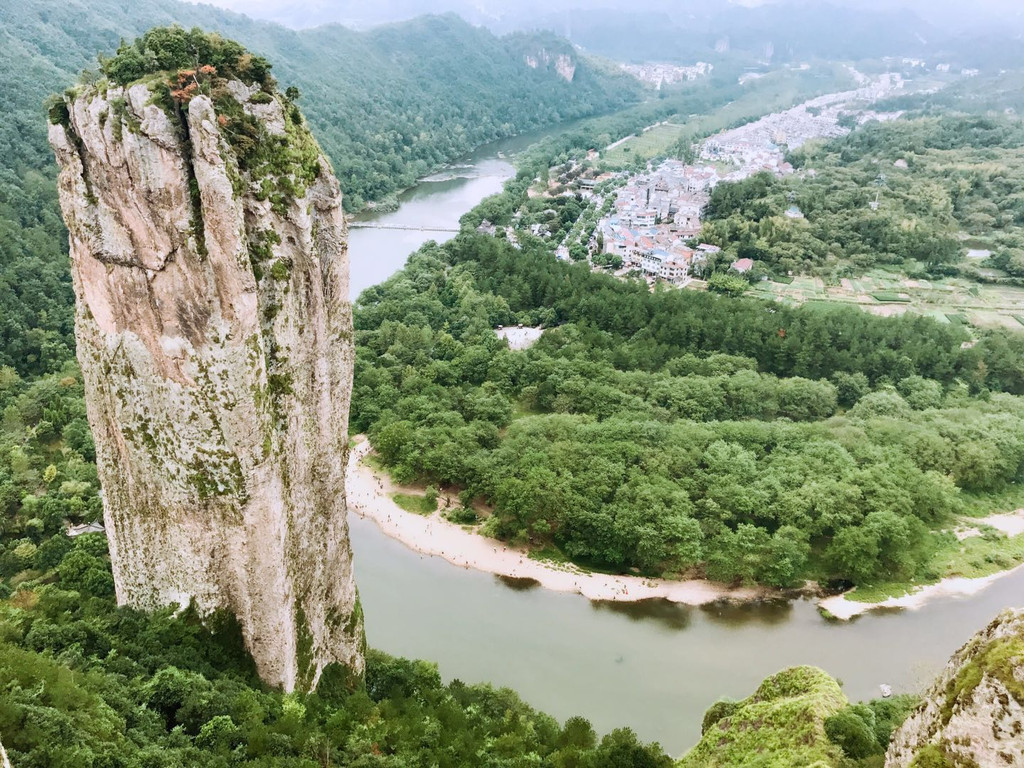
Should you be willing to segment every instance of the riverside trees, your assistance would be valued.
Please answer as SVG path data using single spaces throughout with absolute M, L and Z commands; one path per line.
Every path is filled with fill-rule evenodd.
M 988 495 L 1014 487 L 1024 466 L 1024 401 L 997 390 L 1020 391 L 1022 370 L 1016 337 L 991 333 L 972 348 L 962 348 L 966 331 L 919 317 L 880 318 L 842 307 L 797 308 L 690 292 L 658 292 L 552 260 L 542 246 L 514 249 L 503 240 L 464 234 L 444 246 L 427 245 L 397 277 L 364 293 L 356 308 L 357 359 L 352 428 L 368 431 L 383 460 L 401 480 L 423 479 L 463 489 L 464 498 L 479 497 L 494 509 L 483 530 L 506 540 L 559 549 L 579 562 L 620 571 L 634 568 L 649 574 L 699 572 L 721 579 L 787 586 L 809 576 L 859 583 L 923 576 L 940 527 Z M 555 325 L 527 352 L 511 353 L 492 331 L 493 325 L 517 322 Z

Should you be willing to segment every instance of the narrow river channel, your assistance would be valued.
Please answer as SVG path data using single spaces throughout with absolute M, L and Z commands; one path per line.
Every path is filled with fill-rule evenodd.
M 670 754 L 679 755 L 699 739 L 702 712 L 720 696 L 746 697 L 764 677 L 789 665 L 816 664 L 841 680 L 851 699 L 876 697 L 883 682 L 900 692 L 917 692 L 937 674 L 950 654 L 1005 607 L 1024 605 L 1024 569 L 1000 580 L 973 598 L 941 598 L 916 611 L 874 612 L 844 624 L 824 621 L 811 601 L 736 607 L 689 608 L 660 602 L 643 604 L 596 604 L 578 596 L 508 585 L 493 576 L 453 566 L 438 558 L 422 556 L 384 535 L 374 523 L 352 514 L 350 520 L 356 570 L 370 646 L 395 654 L 436 661 L 444 678 L 512 687 L 529 703 L 562 719 L 575 714 L 586 716 L 601 733 L 618 726 L 630 726 L 645 740 L 658 740 Z M 536 136 L 491 145 L 402 195 L 398 212 L 360 217 L 361 222 L 394 227 L 456 228 L 460 217 L 488 195 L 498 192 L 514 170 L 503 156 L 524 149 Z M 443 241 L 452 235 L 425 230 L 353 228 L 349 245 L 353 296 L 400 270 L 409 254 L 429 239 Z

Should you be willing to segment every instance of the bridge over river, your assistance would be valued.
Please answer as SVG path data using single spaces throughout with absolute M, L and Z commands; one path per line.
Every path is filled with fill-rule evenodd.
M 446 233 L 457 234 L 460 230 L 455 228 L 436 226 L 422 226 L 408 225 L 388 224 L 376 222 L 369 222 L 353 221 L 348 225 L 350 229 L 368 229 L 393 230 Z

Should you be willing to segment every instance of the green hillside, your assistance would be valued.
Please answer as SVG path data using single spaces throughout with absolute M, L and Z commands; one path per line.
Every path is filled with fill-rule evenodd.
M 13 95 L 14 124 L 5 120 L 0 146 L 17 145 L 30 138 L 29 156 L 37 163 L 48 152 L 41 140 L 41 102 L 51 92 L 63 89 L 83 67 L 94 66 L 97 52 L 113 54 L 121 38 L 132 38 L 154 26 L 176 23 L 220 32 L 273 61 L 281 85 L 295 85 L 304 93 L 303 108 L 342 181 L 343 191 L 355 200 L 375 199 L 411 182 L 437 164 L 452 160 L 482 143 L 553 123 L 617 107 L 636 99 L 638 89 L 629 78 L 612 77 L 580 59 L 571 84 L 558 76 L 550 63 L 532 70 L 525 62 L 525 55 L 573 53 L 568 43 L 550 35 L 519 35 L 499 38 L 452 15 L 422 18 L 361 33 L 336 25 L 298 32 L 213 8 L 171 0 L 91 1 L 30 0 L 0 9 L 0 84 Z

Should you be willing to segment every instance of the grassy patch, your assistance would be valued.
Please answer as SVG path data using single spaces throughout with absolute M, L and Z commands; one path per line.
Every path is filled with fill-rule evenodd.
M 790 766 L 837 765 L 841 757 L 840 749 L 830 742 L 824 731 L 824 720 L 845 708 L 847 701 L 836 681 L 821 670 L 810 667 L 798 667 L 785 670 L 766 679 L 752 696 L 740 702 L 717 705 L 718 711 L 705 716 L 703 739 L 676 764 L 681 768 L 714 768 L 730 766 L 755 765 L 765 768 L 786 768 Z
M 879 291 L 871 294 L 871 295 L 876 301 L 884 303 L 909 303 L 910 301 L 909 297 L 895 292 L 887 291 Z
M 658 125 L 625 142 L 606 154 L 605 161 L 610 164 L 617 165 L 626 163 L 637 158 L 648 159 L 666 154 L 688 131 L 684 126 L 669 123 Z
M 962 491 L 960 495 L 963 505 L 964 515 L 968 517 L 985 517 L 996 514 L 1002 514 L 1024 508 L 1024 487 L 1014 485 L 1000 492 L 984 494 L 978 494 Z
M 543 562 L 562 564 L 567 564 L 571 562 L 569 558 L 560 550 L 556 547 L 552 546 L 548 546 L 540 549 L 531 549 L 528 556 L 532 560 Z
M 847 599 L 854 602 L 869 603 L 878 603 L 888 599 L 902 597 L 908 594 L 921 585 L 920 583 L 908 581 L 902 582 L 891 582 L 875 585 L 861 585 L 851 592 L 846 594 Z
M 1024 536 L 1008 537 L 992 529 L 984 535 L 968 538 L 961 542 L 955 541 L 955 537 L 949 536 L 953 541 L 940 548 L 930 560 L 929 570 L 940 573 L 945 577 L 958 576 L 968 578 L 981 578 L 1010 569 L 1024 562 Z
M 910 593 L 919 587 L 936 583 L 945 578 L 959 577 L 973 579 L 987 577 L 1016 567 L 1024 563 L 1024 535 L 1009 537 L 994 529 L 979 525 L 983 533 L 960 541 L 951 533 L 937 534 L 935 549 L 916 580 L 893 581 L 872 585 L 861 585 L 847 595 L 851 601 L 866 603 L 877 603 L 893 597 L 901 597 Z
M 436 500 L 432 503 L 422 496 L 410 494 L 398 493 L 393 493 L 392 498 L 399 507 L 406 511 L 414 514 L 427 516 L 434 513 L 437 509 L 437 505 Z
M 387 468 L 379 456 L 373 453 L 369 453 L 364 456 L 362 460 L 364 464 L 373 470 L 379 473 L 387 474 Z
M 555 546 L 549 545 L 540 549 L 532 549 L 528 551 L 529 559 L 542 563 L 555 570 L 574 573 L 591 573 L 595 571 L 585 565 L 572 560 Z M 596 572 L 615 573 L 611 571 L 596 571 Z

